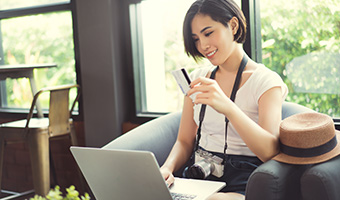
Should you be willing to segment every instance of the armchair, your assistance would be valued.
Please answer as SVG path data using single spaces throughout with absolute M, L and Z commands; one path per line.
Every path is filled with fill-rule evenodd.
M 294 165 L 283 163 L 273 160 L 271 160 L 263 164 L 254 171 L 249 178 L 246 190 L 246 200 L 340 200 L 340 192 L 339 188 L 340 182 L 340 173 L 339 169 L 340 163 L 340 156 L 338 156 L 326 162 L 312 165 Z M 297 113 L 310 112 L 314 112 L 314 111 L 300 105 L 285 102 L 283 105 L 282 116 L 283 119 Z
M 301 199 L 301 191 L 306 193 L 305 197 L 309 199 L 316 199 L 314 193 L 318 193 L 319 196 L 332 195 L 337 195 L 337 198 L 340 198 L 340 192 L 335 190 L 335 186 L 340 185 L 340 171 L 336 172 L 334 165 L 340 164 L 340 159 L 335 159 L 330 162 L 325 163 L 309 168 L 309 166 L 290 165 L 271 160 L 265 163 L 256 169 L 251 176 L 247 188 L 246 195 L 248 200 L 275 200 L 273 199 L 281 200 L 286 199 L 290 200 Z M 107 149 L 117 149 L 140 150 L 144 150 L 153 152 L 160 166 L 164 163 L 172 147 L 176 140 L 181 116 L 180 112 L 171 113 L 148 122 L 126 133 L 101 148 Z M 294 114 L 305 112 L 314 112 L 312 110 L 300 105 L 294 103 L 284 102 L 282 110 L 282 119 Z M 339 183 L 329 187 L 333 182 L 327 183 L 327 188 L 324 187 L 320 188 L 323 183 L 324 179 L 328 180 L 331 176 L 336 176 Z M 182 172 L 179 171 L 174 174 L 181 177 Z M 332 166 L 334 170 L 328 171 Z M 301 179 L 301 190 L 299 184 Z M 323 169 L 327 168 L 327 172 Z M 315 198 L 308 198 L 311 196 Z

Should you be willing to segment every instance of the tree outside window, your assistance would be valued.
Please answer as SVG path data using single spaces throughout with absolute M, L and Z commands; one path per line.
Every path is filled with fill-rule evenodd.
M 32 15 L 1 19 L 1 35 L 3 54 L 3 60 L 2 64 L 8 65 L 25 64 L 34 64 L 57 63 L 57 68 L 39 69 L 34 70 L 34 75 L 38 89 L 48 86 L 67 84 L 71 84 L 76 82 L 73 35 L 72 16 L 71 11 L 58 11 Z M 1 95 L 5 96 L 5 102 L 2 102 L 1 108 L 29 108 L 32 98 L 30 87 L 29 80 L 25 78 L 19 79 L 7 79 L 3 84 Z M 39 4 L 60 2 L 60 0 L 39 0 L 35 1 L 23 1 L 27 3 L 35 5 Z M 6 5 L 2 0 L 1 8 L 11 8 L 16 5 L 22 6 L 22 4 L 13 4 L 10 0 Z M 42 102 L 43 107 L 46 107 L 49 100 L 47 95 Z M 70 94 L 75 97 L 75 90 Z
M 337 0 L 308 0 L 304 1 L 286 0 L 261 0 L 262 48 L 263 62 L 266 66 L 279 73 L 289 88 L 289 94 L 286 100 L 301 104 L 320 112 L 336 117 L 340 117 L 340 21 L 340 2 Z

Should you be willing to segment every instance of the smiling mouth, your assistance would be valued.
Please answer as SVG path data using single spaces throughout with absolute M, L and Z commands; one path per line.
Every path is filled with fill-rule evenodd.
M 216 50 L 207 54 L 206 54 L 208 58 L 212 57 L 217 51 L 217 48 Z

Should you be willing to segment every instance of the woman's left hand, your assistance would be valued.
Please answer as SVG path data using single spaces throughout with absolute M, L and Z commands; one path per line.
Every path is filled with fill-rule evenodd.
M 216 110 L 218 112 L 223 114 L 227 114 L 228 110 L 228 105 L 232 102 L 225 94 L 219 86 L 215 80 L 203 77 L 200 77 L 191 82 L 191 89 L 188 91 L 187 96 L 189 96 L 195 93 L 197 93 L 194 103 L 197 104 L 205 104 L 210 106 Z

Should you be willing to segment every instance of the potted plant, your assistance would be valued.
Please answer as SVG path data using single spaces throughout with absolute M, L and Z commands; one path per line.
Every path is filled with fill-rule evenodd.
M 66 189 L 66 196 L 63 197 L 59 186 L 57 186 L 53 189 L 50 190 L 46 197 L 41 197 L 43 196 L 36 195 L 28 200 L 90 200 L 90 197 L 88 193 L 85 193 L 84 196 L 79 196 L 79 192 L 77 191 L 73 185 Z

